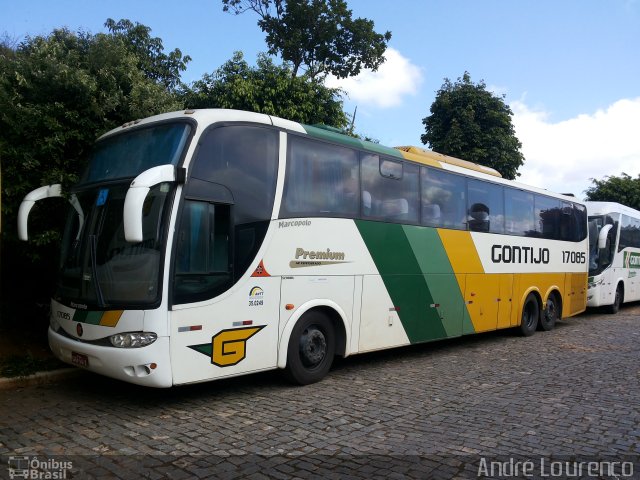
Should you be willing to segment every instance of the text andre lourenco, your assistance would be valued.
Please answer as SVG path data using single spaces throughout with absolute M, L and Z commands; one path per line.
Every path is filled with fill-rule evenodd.
M 477 473 L 478 477 L 499 478 L 597 478 L 601 479 L 608 478 L 620 479 L 625 478 L 633 478 L 634 472 L 634 463 L 629 461 L 599 461 L 555 460 L 547 458 L 520 460 L 510 458 L 505 461 L 499 461 L 489 460 L 484 457 L 480 459 Z

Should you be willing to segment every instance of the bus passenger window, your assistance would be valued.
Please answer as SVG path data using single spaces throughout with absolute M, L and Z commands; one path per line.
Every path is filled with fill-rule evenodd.
M 289 154 L 287 164 L 287 177 L 284 190 L 280 216 L 284 218 L 307 216 L 356 217 L 360 206 L 359 183 L 359 170 L 357 154 L 353 149 L 290 135 L 289 140 Z
M 447 172 L 427 167 L 421 167 L 421 184 L 422 216 L 421 221 L 422 225 L 455 229 L 466 229 L 466 181 L 464 177 Z
M 513 235 L 528 236 L 535 236 L 534 207 L 534 195 L 528 192 L 512 188 L 505 188 L 505 219 L 506 217 L 505 229 L 506 233 Z
M 362 185 L 363 192 L 362 203 L 362 213 L 365 218 L 369 218 L 398 223 L 418 223 L 419 217 L 419 167 L 415 165 L 404 163 L 394 159 L 386 159 L 374 154 L 364 154 L 361 159 Z
M 468 225 L 470 230 L 495 233 L 504 233 L 504 201 L 503 186 L 474 179 L 468 179 Z
M 535 195 L 535 208 L 536 228 L 537 236 L 547 239 L 560 239 L 561 204 L 560 200 L 542 195 Z
M 586 206 L 578 204 L 573 204 L 573 224 L 572 228 L 573 232 L 573 241 L 581 241 L 585 239 L 587 235 L 587 217 Z

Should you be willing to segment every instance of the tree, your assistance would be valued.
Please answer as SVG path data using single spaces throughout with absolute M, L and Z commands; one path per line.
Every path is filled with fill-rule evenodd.
M 157 83 L 164 85 L 168 91 L 172 91 L 180 85 L 180 72 L 186 70 L 187 63 L 191 61 L 191 57 L 187 55 L 183 57 L 181 51 L 177 48 L 165 55 L 161 38 L 150 36 L 151 28 L 136 22 L 135 24 L 126 19 L 122 19 L 117 22 L 110 18 L 104 24 L 114 37 L 122 40 L 124 45 L 137 59 L 138 68 L 144 72 L 147 77 Z
M 620 177 L 612 176 L 608 176 L 601 180 L 591 179 L 593 185 L 586 190 L 586 200 L 591 201 L 601 201 L 616 202 L 628 206 L 640 211 L 640 174 L 636 179 L 623 172 Z
M 48 296 L 48 284 L 37 283 L 51 280 L 56 267 L 58 233 L 65 218 L 59 213 L 67 210 L 63 200 L 50 200 L 40 203 L 33 210 L 33 223 L 39 226 L 31 229 L 33 241 L 26 245 L 17 240 L 16 219 L 19 206 L 25 194 L 43 184 L 60 183 L 67 187 L 74 182 L 84 166 L 84 160 L 98 135 L 130 120 L 181 108 L 179 101 L 168 91 L 166 82 L 138 68 L 140 64 L 162 65 L 162 49 L 142 51 L 131 48 L 120 34 L 100 34 L 74 33 L 61 28 L 46 36 L 28 37 L 14 49 L 6 47 L 0 51 L 0 155 L 2 170 L 2 273 L 12 272 L 11 281 L 3 284 L 3 298 L 16 298 L 5 291 L 10 285 L 16 293 L 25 292 L 40 298 Z M 23 272 L 25 284 L 19 281 L 14 272 Z
M 312 78 L 321 77 L 329 73 L 341 78 L 357 75 L 364 68 L 375 70 L 384 62 L 384 53 L 391 36 L 389 31 L 381 34 L 374 32 L 374 21 L 362 18 L 354 19 L 344 0 L 222 0 L 224 11 L 240 14 L 249 10 L 258 14 L 260 18 L 258 25 L 265 34 L 269 54 L 278 55 L 286 62 L 290 62 L 292 66 L 291 74 L 295 77 L 302 66 L 306 67 L 306 75 Z
M 524 157 L 520 151 L 522 145 L 515 135 L 512 119 L 513 112 L 504 101 L 504 96 L 498 97 L 487 91 L 484 81 L 474 84 L 471 80 L 469 72 L 465 72 L 454 84 L 447 77 L 430 108 L 431 115 L 424 118 L 422 122 L 425 127 L 426 134 L 421 135 L 421 141 L 440 153 L 464 159 L 496 169 L 507 179 L 514 179 L 520 174 L 516 171 L 524 162 Z
M 73 183 L 83 167 L 83 161 L 96 138 L 99 134 L 124 122 L 181 107 L 174 97 L 137 67 L 142 58 L 133 54 L 123 40 L 115 35 L 75 33 L 63 29 L 54 31 L 50 36 L 29 38 L 19 46 L 12 57 L 0 56 L 0 151 L 3 161 L 3 213 L 6 218 L 14 218 L 23 195 L 32 189 L 47 183 Z M 4 224 L 3 234 L 13 235 L 15 231 L 14 221 Z
M 320 81 L 303 77 L 292 77 L 290 68 L 285 64 L 278 66 L 263 53 L 258 56 L 256 67 L 251 67 L 244 59 L 242 52 L 235 52 L 233 57 L 212 74 L 206 74 L 184 91 L 183 100 L 187 108 L 229 108 L 253 111 L 273 115 L 307 124 L 321 123 L 340 128 L 348 127 L 348 119 L 342 108 L 343 104 L 340 95 L 340 90 L 328 88 Z

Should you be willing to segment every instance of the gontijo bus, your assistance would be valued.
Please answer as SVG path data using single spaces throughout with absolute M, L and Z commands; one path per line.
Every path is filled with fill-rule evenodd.
M 257 113 L 214 109 L 169 113 L 126 124 L 100 137 L 79 182 L 66 194 L 71 204 L 64 234 L 59 277 L 51 309 L 49 340 L 53 352 L 62 360 L 111 377 L 148 386 L 165 387 L 281 368 L 300 385 L 318 381 L 327 373 L 335 357 L 516 326 L 525 335 L 552 328 L 557 320 L 585 310 L 588 250 L 586 209 L 572 198 L 506 181 L 494 170 L 414 147 L 388 148 L 315 127 Z M 26 240 L 28 211 L 37 200 L 61 195 L 60 186 L 50 184 L 26 196 L 19 213 L 19 235 Z
M 587 307 L 604 307 L 611 313 L 616 313 L 622 303 L 640 300 L 640 235 L 640 211 L 614 202 L 586 202 L 588 217 L 589 238 L 590 250 Z

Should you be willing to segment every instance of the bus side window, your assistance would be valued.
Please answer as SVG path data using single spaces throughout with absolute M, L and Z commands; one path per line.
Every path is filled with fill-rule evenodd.
M 474 179 L 468 179 L 468 222 L 469 230 L 483 232 L 504 233 L 504 201 L 503 186 Z
M 281 208 L 280 216 L 284 218 L 312 216 L 326 216 L 354 218 L 359 214 L 359 170 L 357 153 L 350 148 L 290 135 L 287 168 L 287 175 Z
M 362 213 L 364 218 L 370 218 L 397 223 L 418 223 L 419 218 L 419 167 L 393 159 L 382 158 L 375 154 L 363 154 L 361 158 L 361 168 L 363 196 L 362 201 Z
M 587 236 L 587 221 L 588 221 L 586 208 L 584 205 L 576 204 L 572 204 L 573 210 L 573 221 L 571 230 L 574 232 L 572 240 L 577 242 L 584 240 Z
M 559 224 L 559 228 L 560 234 L 559 239 L 566 241 L 573 241 L 577 233 L 575 231 L 573 213 L 573 208 L 571 203 L 562 201 L 561 206 Z
M 522 190 L 505 187 L 505 216 L 506 220 L 505 229 L 506 233 L 513 235 L 519 235 L 524 236 L 535 235 L 534 208 L 534 198 L 533 194 Z
M 421 190 L 422 212 L 421 224 L 427 226 L 440 227 L 456 229 L 467 229 L 464 220 L 466 216 L 466 181 L 464 177 L 447 172 L 427 167 L 421 167 Z
M 545 196 L 536 194 L 534 202 L 535 204 L 535 216 L 537 224 L 536 227 L 537 236 L 547 239 L 560 239 L 561 205 L 560 200 Z
M 229 125 L 210 128 L 201 137 L 189 181 L 186 186 L 187 197 L 203 199 L 219 204 L 234 204 L 231 221 L 234 243 L 233 254 L 234 274 L 236 279 L 243 275 L 250 266 L 265 236 L 273 210 L 278 166 L 279 134 L 277 130 L 261 126 L 243 125 Z
M 626 215 L 622 215 L 621 224 L 619 245 L 618 248 L 618 252 L 622 251 L 625 248 L 640 248 L 640 222 Z
M 178 304 L 205 300 L 213 297 L 228 288 L 231 282 L 229 220 L 230 214 L 230 206 L 199 201 L 186 200 L 177 234 L 176 256 L 174 270 L 174 303 Z

